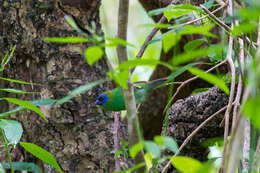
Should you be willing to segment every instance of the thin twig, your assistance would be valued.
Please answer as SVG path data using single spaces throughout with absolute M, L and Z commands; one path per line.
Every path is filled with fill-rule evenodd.
M 209 15 L 211 17 L 221 26 L 229 33 L 232 31 L 232 28 L 227 25 L 222 21 L 218 19 L 215 15 L 202 5 L 199 6 L 203 9 L 203 11 Z M 245 36 L 247 42 L 252 45 L 253 48 L 256 49 L 256 43 L 255 43 L 252 41 L 246 36 L 246 38 Z
M 116 151 L 120 150 L 120 146 L 119 141 L 118 132 L 120 124 L 120 112 L 115 112 L 114 115 L 114 151 Z M 120 161 L 119 156 L 118 158 L 115 154 L 115 171 L 117 172 L 121 171 Z
M 202 128 L 211 120 L 217 115 L 224 111 L 227 107 L 228 106 L 226 106 L 222 108 L 210 116 L 195 129 L 191 134 L 187 137 L 179 148 L 179 149 L 177 153 L 176 152 L 174 156 L 177 156 L 188 143 L 195 134 L 197 134 L 198 131 Z M 171 162 L 170 160 L 164 168 L 163 167 L 162 173 L 164 173 L 166 170 L 167 172 L 167 170 L 171 163 Z
M 176 91 L 165 107 L 163 113 L 164 115 L 168 107 L 175 98 L 182 88 L 192 81 L 197 79 L 198 77 L 199 76 L 195 76 L 183 82 L 182 83 L 177 89 Z M 226 63 L 227 61 L 225 60 L 221 62 L 216 65 L 205 72 L 210 72 L 220 66 Z
M 137 55 L 135 56 L 138 58 L 142 56 L 144 52 L 148 45 L 146 44 L 150 41 L 151 41 L 154 36 L 159 30 L 159 28 L 154 28 L 151 32 L 147 37 L 145 41 L 139 51 Z M 203 19 L 209 16 L 210 15 L 206 15 L 204 16 L 203 16 L 199 18 L 192 20 L 182 24 L 177 25 L 179 28 L 179 26 L 183 26 L 194 23 Z M 164 16 L 162 16 L 158 23 L 159 24 L 161 24 L 165 22 L 166 21 L 166 17 Z M 222 6 L 213 11 L 212 14 L 216 13 L 217 12 L 227 6 L 225 5 Z
M 237 91 L 235 100 L 235 104 L 233 109 L 232 126 L 232 132 L 234 129 L 237 118 L 238 107 L 240 106 L 240 100 L 241 98 L 243 85 L 242 80 L 242 74 L 244 74 L 244 70 L 243 72 L 244 66 L 244 43 L 243 39 L 239 38 L 238 39 L 240 47 L 239 54 L 240 55 L 239 58 L 240 63 L 241 67 L 241 73 L 239 74 L 239 78 L 237 87 Z M 238 25 L 238 21 L 236 19 L 235 24 Z

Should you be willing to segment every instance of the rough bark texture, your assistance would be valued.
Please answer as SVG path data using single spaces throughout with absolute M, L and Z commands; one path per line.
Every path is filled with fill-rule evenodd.
M 9 87 L 18 88 L 28 91 L 39 91 L 40 94 L 21 96 L 22 95 L 13 96 L 23 99 L 30 100 L 42 98 L 51 98 L 58 99 L 67 95 L 70 91 L 79 86 L 105 77 L 107 67 L 103 59 L 92 66 L 87 65 L 83 56 L 77 53 L 70 51 L 72 45 L 63 45 L 50 43 L 46 43 L 41 40 L 44 37 L 52 37 L 75 36 L 78 34 L 71 29 L 64 19 L 64 11 L 73 15 L 82 26 L 88 25 L 92 22 L 95 23 L 97 34 L 100 30 L 98 12 L 100 1 L 84 0 L 71 1 L 63 0 L 59 1 L 51 0 L 27 1 L 21 0 L 11 0 L 13 1 L 0 0 L 0 48 L 1 56 L 9 51 L 13 45 L 17 46 L 14 56 L 6 70 L 4 76 L 10 78 L 43 84 L 41 86 L 21 85 L 13 84 L 5 82 Z M 73 99 L 70 103 L 66 103 L 58 107 L 47 107 L 41 108 L 42 112 L 48 117 L 49 123 L 45 122 L 36 114 L 29 111 L 24 111 L 11 117 L 19 120 L 23 126 L 24 132 L 22 141 L 26 141 L 34 143 L 44 148 L 53 154 L 57 159 L 63 170 L 70 173 L 77 172 L 112 172 L 114 168 L 114 159 L 112 154 L 110 153 L 113 148 L 113 116 L 109 113 L 105 113 L 100 110 L 94 105 L 94 101 L 98 94 L 108 89 L 112 85 L 103 84 Z M 34 161 L 38 159 L 26 153 L 19 146 L 16 150 L 11 152 L 15 161 Z M 45 172 L 55 172 L 53 168 L 44 164 L 41 166 Z M 2 155 L 3 150 L 1 150 L 1 161 L 6 160 L 6 156 Z M 10 109 L 14 108 L 14 105 L 10 105 Z M 77 45 L 82 47 L 89 45 Z
M 176 103 L 172 105 L 169 118 L 169 123 L 167 129 L 167 136 L 173 137 L 177 142 L 179 147 L 187 137 L 205 120 L 210 116 L 228 104 L 228 96 L 216 87 L 212 87 L 209 91 L 193 95 L 185 99 L 179 99 Z M 223 136 L 224 128 L 219 126 L 224 116 L 224 111 L 218 115 L 207 123 L 191 140 L 185 147 L 181 152 L 181 156 L 182 155 L 188 156 L 203 161 L 207 160 L 208 149 L 201 145 L 203 141 L 210 138 Z

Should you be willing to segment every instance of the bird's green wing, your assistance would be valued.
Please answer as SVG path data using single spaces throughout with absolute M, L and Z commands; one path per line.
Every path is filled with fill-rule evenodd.
M 114 89 L 106 92 L 107 95 L 109 99 L 108 98 L 108 102 L 107 102 L 101 106 L 104 110 L 113 111 L 118 111 L 125 110 L 125 105 L 123 95 L 122 89 L 119 87 L 118 87 Z

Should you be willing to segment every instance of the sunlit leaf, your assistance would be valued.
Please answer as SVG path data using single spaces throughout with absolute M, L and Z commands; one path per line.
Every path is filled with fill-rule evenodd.
M 80 37 L 46 37 L 42 39 L 47 42 L 63 43 L 80 43 L 89 42 L 89 39 L 88 38 Z
M 33 163 L 27 162 L 12 162 L 12 167 L 13 165 L 14 170 L 19 171 L 27 171 L 35 173 L 40 173 L 41 171 L 41 170 L 38 166 Z M 3 167 L 6 169 L 10 169 L 10 167 L 9 163 L 2 163 Z
M 134 159 L 139 152 L 143 149 L 143 143 L 140 142 L 132 146 L 129 150 L 130 157 Z
M 163 44 L 163 49 L 166 54 L 170 49 L 171 48 L 176 45 L 181 38 L 181 36 L 173 32 L 170 33 L 166 34 L 165 34 L 162 40 Z
M 45 121 L 47 121 L 46 117 L 44 115 L 40 110 L 39 108 L 34 105 L 30 102 L 28 101 L 22 100 L 15 98 L 0 98 L 0 100 L 5 100 L 9 102 L 11 102 L 15 104 L 19 105 L 25 108 L 33 111 L 40 115 Z
M 14 83 L 24 84 L 31 85 L 40 85 L 40 84 L 28 82 L 18 80 L 7 78 L 0 77 L 0 79 L 8 81 Z
M 107 37 L 106 39 L 108 42 L 106 45 L 109 47 L 113 47 L 119 45 L 125 46 L 129 46 L 134 48 L 135 46 L 135 45 L 128 42 L 122 39 L 118 38 Z
M 260 103 L 260 96 L 256 96 L 256 97 L 248 99 L 243 106 L 242 110 L 244 115 L 250 119 L 250 121 L 254 126 L 260 130 L 260 105 L 259 107 Z
M 65 97 L 61 99 L 56 102 L 58 104 L 62 104 L 69 101 L 70 100 L 78 95 L 83 93 L 87 91 L 88 90 L 89 90 L 98 85 L 105 82 L 107 80 L 97 80 L 97 81 L 83 85 L 71 91 L 68 95 L 68 96 Z
M 147 169 L 150 170 L 151 169 L 153 165 L 152 161 L 153 159 L 153 155 L 149 152 L 150 153 L 145 153 L 145 156 L 144 154 Z
M 3 89 L 0 88 L 1 91 L 10 92 L 11 93 L 24 94 L 31 94 L 40 93 L 38 92 L 28 92 L 16 89 L 10 88 L 1 88 Z
M 173 70 L 172 66 L 169 64 L 158 60 L 148 59 L 136 59 L 134 60 L 129 60 L 122 63 L 118 66 L 118 69 L 128 69 L 133 68 L 137 66 L 149 66 L 162 65 L 170 69 L 171 70 Z
M 172 5 L 168 6 L 167 10 L 164 11 L 164 14 L 168 21 L 169 21 L 173 18 L 177 18 L 184 15 L 188 14 L 194 11 L 198 11 L 197 7 L 195 6 L 190 5 L 192 4 L 182 4 L 173 6 Z
M 145 141 L 144 146 L 144 147 L 146 151 L 151 153 L 154 157 L 159 158 L 161 154 L 160 148 L 155 142 L 151 141 Z
M 5 135 L 7 139 L 10 143 L 15 145 L 16 144 L 20 141 L 23 131 L 22 125 L 17 121 L 13 120 L 10 120 L 0 119 L 0 129 L 1 127 L 4 131 Z
M 31 143 L 21 142 L 20 143 L 20 144 L 25 150 L 41 160 L 46 163 L 52 166 L 57 169 L 60 173 L 62 173 L 62 171 L 59 165 L 54 157 L 47 151 L 40 147 L 36 145 Z
M 188 157 L 180 156 L 175 156 L 177 157 L 172 157 L 171 160 L 172 165 L 177 169 L 183 173 L 195 173 L 199 170 L 202 169 L 203 165 L 199 161 Z
M 196 75 L 206 81 L 212 84 L 217 86 L 223 91 L 227 94 L 229 94 L 229 90 L 224 81 L 221 79 L 212 74 L 208 73 L 198 69 L 194 68 L 189 68 L 188 70 L 194 75 Z
M 86 60 L 88 63 L 88 64 L 92 65 L 102 57 L 104 53 L 102 49 L 100 47 L 96 46 L 91 46 L 93 47 L 87 47 L 89 48 L 85 49 L 85 52 L 84 52 Z

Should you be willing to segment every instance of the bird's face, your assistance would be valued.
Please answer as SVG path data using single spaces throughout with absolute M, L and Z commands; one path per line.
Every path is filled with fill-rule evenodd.
M 100 94 L 95 102 L 96 104 L 101 105 L 106 104 L 104 103 L 108 102 L 108 98 L 107 94 L 101 94 L 101 96 Z

